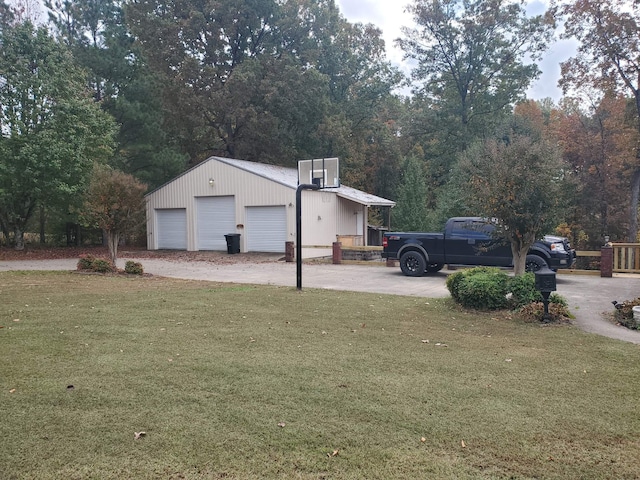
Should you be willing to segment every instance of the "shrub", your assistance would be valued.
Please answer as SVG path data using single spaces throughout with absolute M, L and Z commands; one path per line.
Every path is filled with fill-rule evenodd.
M 125 264 L 125 272 L 129 274 L 142 275 L 143 273 L 143 267 L 141 263 L 132 261 L 127 261 Z
M 543 319 L 543 306 L 541 293 L 535 289 L 535 274 L 529 273 L 515 277 L 510 277 L 502 271 L 494 267 L 478 267 L 454 273 L 447 278 L 446 285 L 454 300 L 465 307 L 483 310 L 492 310 L 505 308 L 520 309 L 527 306 L 540 303 L 540 307 L 536 306 L 531 308 L 536 311 L 540 309 L 539 318 Z M 549 299 L 551 310 L 551 304 L 555 305 L 554 309 L 558 317 L 570 317 L 566 300 L 556 293 L 552 293 Z
M 556 293 L 552 293 L 550 296 L 549 301 L 550 305 L 551 303 L 556 304 L 568 308 L 568 303 L 566 299 L 560 295 Z
M 116 268 L 110 260 L 102 258 L 96 258 L 92 264 L 92 271 L 101 273 L 105 273 L 114 272 L 118 270 Z
M 542 296 L 539 291 L 535 289 L 535 274 L 530 272 L 510 278 L 508 284 L 508 288 L 512 295 L 511 294 L 510 304 L 516 309 L 528 304 L 542 301 Z
M 84 254 L 82 256 L 81 254 L 77 265 L 77 270 L 82 271 L 90 271 L 92 270 L 92 266 L 95 259 L 92 255 Z
M 455 301 L 466 307 L 484 310 L 493 310 L 506 307 L 508 302 L 506 296 L 508 292 L 508 276 L 502 271 L 496 268 L 490 267 L 477 267 L 451 275 L 447 280 L 447 287 Z
M 102 273 L 106 273 L 115 272 L 118 270 L 115 266 L 110 260 L 102 258 L 96 258 L 90 255 L 81 255 L 77 265 L 77 270 L 82 271 L 88 271 Z
M 459 292 L 461 283 L 462 283 L 465 277 L 466 272 L 460 271 L 455 273 L 448 276 L 446 280 L 446 286 L 455 302 L 459 303 L 460 301 Z

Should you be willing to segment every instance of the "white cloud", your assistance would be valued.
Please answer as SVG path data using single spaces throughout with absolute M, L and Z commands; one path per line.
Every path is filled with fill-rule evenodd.
M 383 38 L 385 41 L 388 59 L 398 66 L 402 63 L 403 52 L 394 45 L 395 40 L 401 36 L 401 26 L 413 26 L 412 16 L 405 12 L 406 7 L 412 2 L 409 0 L 337 0 L 337 3 L 343 16 L 349 21 L 353 23 L 372 23 L 381 29 Z

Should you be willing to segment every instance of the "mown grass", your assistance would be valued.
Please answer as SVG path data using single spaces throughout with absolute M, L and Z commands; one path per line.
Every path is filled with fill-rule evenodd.
M 465 312 L 442 300 L 266 286 L 252 286 L 162 279 L 53 273 L 0 272 L 0 479 L 142 478 L 211 479 L 297 478 L 302 479 L 481 478 L 638 478 L 640 474 L 640 365 L 637 346 L 590 335 L 568 326 L 542 327 L 497 315 Z M 135 441 L 134 431 L 147 434 Z

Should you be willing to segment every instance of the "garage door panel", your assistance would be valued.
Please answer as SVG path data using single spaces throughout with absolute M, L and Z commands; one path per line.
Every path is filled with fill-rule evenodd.
M 266 252 L 283 253 L 285 250 L 285 244 L 287 240 L 287 231 L 286 206 L 258 206 L 258 207 L 246 207 L 246 222 L 247 250 L 255 252 Z
M 236 232 L 235 205 L 235 198 L 232 196 L 224 196 L 220 197 L 200 197 L 196 198 L 197 232 L 197 250 L 226 250 L 226 240 L 224 235 Z
M 187 222 L 186 209 L 158 209 L 156 212 L 158 249 L 166 249 L 187 250 Z

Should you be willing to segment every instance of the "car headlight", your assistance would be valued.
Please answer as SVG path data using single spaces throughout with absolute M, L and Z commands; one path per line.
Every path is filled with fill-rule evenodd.
M 550 247 L 552 251 L 560 253 L 566 253 L 566 251 L 563 243 L 552 243 Z

